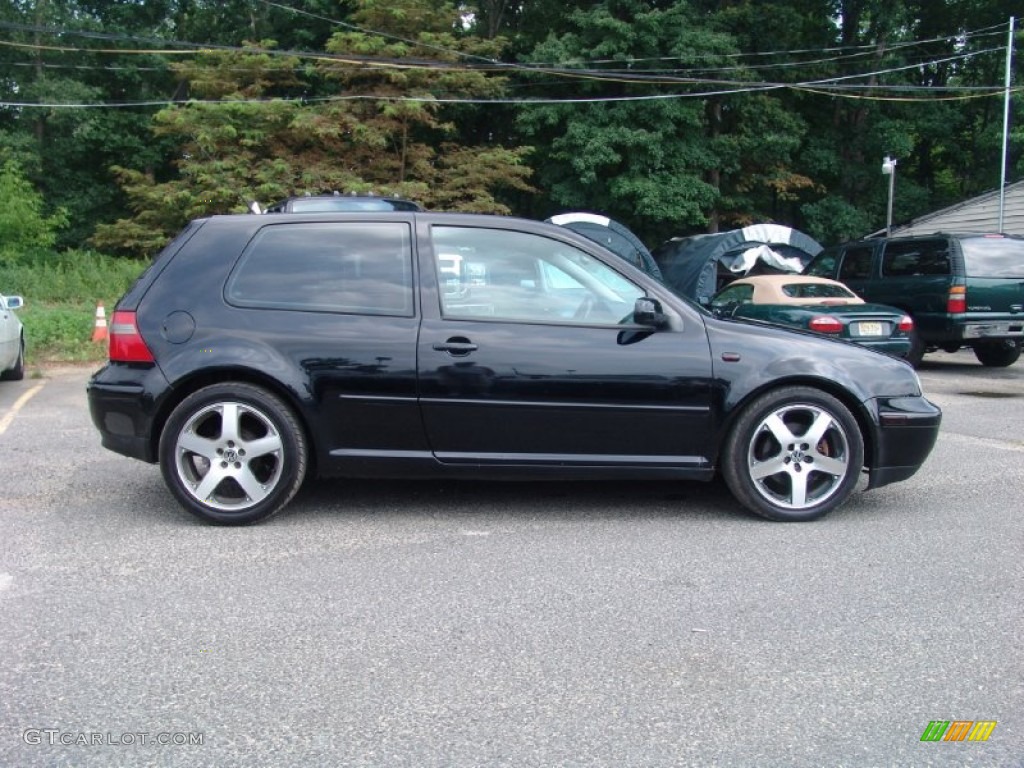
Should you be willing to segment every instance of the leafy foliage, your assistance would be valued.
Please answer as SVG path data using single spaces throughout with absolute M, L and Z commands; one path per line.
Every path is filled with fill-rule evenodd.
M 20 167 L 13 161 L 7 160 L 0 169 L 0 259 L 8 260 L 25 251 L 51 247 L 56 241 L 58 233 L 67 223 L 66 213 L 61 210 L 49 216 L 45 215 L 43 199 L 21 172 Z
M 902 220 L 994 188 L 1000 180 L 1006 19 L 1020 13 L 1015 0 L 766 0 L 756 3 L 731 0 L 549 0 L 450 2 L 443 0 L 299 0 L 286 4 L 228 0 L 121 1 L 0 2 L 7 45 L 0 47 L 0 101 L 16 106 L 0 106 L 0 145 L 42 197 L 42 218 L 66 216 L 66 225 L 55 230 L 57 247 L 76 247 L 87 241 L 123 253 L 153 252 L 191 216 L 241 210 L 252 197 L 266 203 L 293 194 L 339 190 L 401 194 L 435 208 L 545 216 L 562 207 L 595 209 L 622 219 L 654 246 L 661 238 L 769 220 L 790 224 L 828 242 L 876 230 L 884 223 L 888 184 L 878 170 L 884 154 L 900 160 L 894 219 Z M 1024 101 L 1014 96 L 1009 162 L 1012 175 L 1024 174 Z M 1024 68 L 1018 42 L 1013 82 L 1020 84 Z M 525 104 L 538 96 L 563 103 Z

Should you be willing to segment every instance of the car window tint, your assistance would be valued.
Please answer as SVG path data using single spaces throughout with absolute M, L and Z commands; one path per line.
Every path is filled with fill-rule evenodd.
M 804 273 L 809 275 L 825 277 L 833 277 L 835 273 L 836 262 L 839 252 L 837 249 L 831 249 L 823 252 L 818 256 L 809 264 Z
M 384 199 L 347 198 L 343 196 L 328 198 L 315 198 L 292 200 L 288 205 L 291 211 L 308 213 L 317 212 L 386 211 L 416 211 L 419 207 L 415 204 L 410 202 Z
M 413 310 L 412 255 L 409 225 L 393 222 L 352 222 L 348 223 L 289 224 L 266 226 L 256 235 L 243 253 L 226 287 L 226 298 L 237 306 L 382 315 L 412 316 Z
M 882 262 L 882 274 L 888 276 L 946 275 L 950 274 L 950 263 L 948 243 L 943 239 L 935 240 L 919 240 L 903 242 L 890 241 L 885 247 Z
M 753 300 L 754 286 L 749 284 L 736 284 L 723 289 L 712 301 L 712 306 L 717 308 L 737 303 L 748 303 Z
M 960 241 L 963 252 L 967 276 L 974 277 L 1024 278 L 1024 240 L 996 237 L 976 237 L 974 238 L 964 238 Z
M 874 249 L 873 247 L 851 247 L 844 252 L 839 274 L 839 280 L 868 278 L 871 274 L 871 267 Z
M 856 295 L 842 285 L 823 283 L 795 283 L 782 286 L 782 292 L 787 296 L 794 298 L 856 298 Z
M 437 272 L 441 286 L 441 307 L 444 317 L 454 319 L 496 319 L 526 322 L 564 322 L 587 325 L 601 325 L 631 320 L 635 300 L 646 292 L 603 262 L 572 246 L 554 239 L 527 233 L 483 228 L 436 226 L 432 229 Z

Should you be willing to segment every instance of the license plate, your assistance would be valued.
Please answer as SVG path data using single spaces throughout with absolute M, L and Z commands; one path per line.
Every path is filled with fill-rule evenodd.
M 879 336 L 883 335 L 883 324 L 880 322 L 862 322 L 857 323 L 857 335 L 862 336 Z

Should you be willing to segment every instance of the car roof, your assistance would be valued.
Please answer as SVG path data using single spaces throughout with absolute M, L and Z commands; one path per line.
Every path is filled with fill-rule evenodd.
M 787 273 L 780 274 L 752 276 L 738 279 L 729 285 L 745 284 L 754 286 L 756 303 L 801 304 L 817 305 L 826 304 L 860 304 L 864 301 L 855 295 L 847 297 L 824 297 L 818 296 L 798 297 L 790 296 L 783 292 L 784 286 L 813 284 L 837 287 L 847 293 L 852 293 L 848 287 L 837 281 L 821 277 Z
M 423 210 L 421 206 L 413 201 L 399 197 L 389 196 L 345 194 L 334 193 L 330 194 L 295 196 L 277 202 L 265 209 L 268 213 L 299 212 L 372 211 L 418 211 Z

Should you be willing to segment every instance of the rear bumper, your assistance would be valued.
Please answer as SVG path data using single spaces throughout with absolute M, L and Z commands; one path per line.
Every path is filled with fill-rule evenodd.
M 941 422 L 941 409 L 923 397 L 903 397 L 873 400 L 876 431 L 872 460 L 869 466 L 869 489 L 907 479 L 918 471 L 932 450 L 937 439 Z
M 962 338 L 966 341 L 985 339 L 1024 339 L 1024 318 L 1014 320 L 982 322 L 971 322 L 961 326 Z
M 93 375 L 87 385 L 87 394 L 91 418 L 101 436 L 101 442 L 104 447 L 117 453 L 151 463 L 157 462 L 157 449 L 153 431 L 158 397 L 169 389 L 169 384 L 158 368 L 112 364 L 108 364 Z
M 869 349 L 896 357 L 901 358 L 906 358 L 910 352 L 911 346 L 909 337 L 895 340 L 888 339 L 880 341 L 864 341 L 860 339 L 855 339 L 856 343 Z

